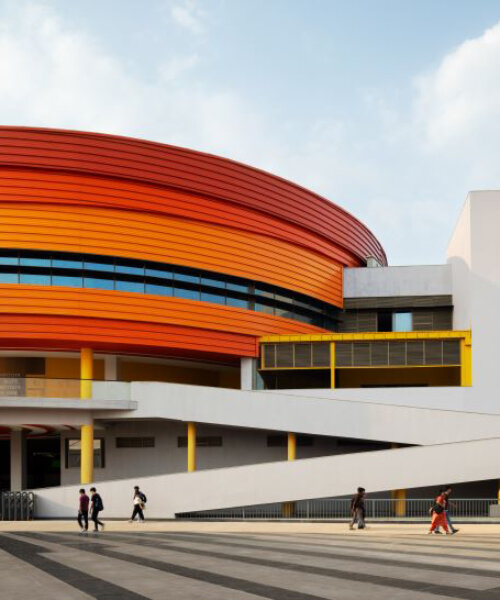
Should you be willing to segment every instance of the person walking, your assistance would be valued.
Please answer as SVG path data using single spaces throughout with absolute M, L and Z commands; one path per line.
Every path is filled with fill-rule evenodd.
M 455 534 L 460 530 L 454 526 L 451 520 L 450 515 L 450 510 L 454 505 L 450 500 L 450 496 L 452 492 L 451 486 L 446 486 L 444 493 L 445 504 L 444 505 L 445 513 L 445 517 L 452 534 Z
M 98 526 L 100 525 L 103 531 L 106 525 L 98 519 L 99 514 L 104 508 L 101 496 L 97 492 L 95 487 L 90 488 L 91 496 L 91 505 L 90 507 L 91 519 L 94 523 L 94 532 L 98 532 L 99 530 Z
M 79 492 L 80 496 L 79 497 L 78 522 L 81 529 L 81 533 L 87 533 L 88 529 L 88 523 L 89 501 L 89 496 L 86 494 L 85 489 L 80 489 Z
M 440 494 L 436 499 L 434 504 L 429 511 L 432 517 L 431 527 L 428 533 L 433 534 L 437 527 L 442 527 L 447 535 L 451 533 L 448 530 L 448 526 L 445 515 L 445 494 L 441 489 Z
M 146 495 L 140 490 L 139 486 L 134 486 L 133 507 L 133 512 L 131 518 L 128 522 L 133 522 L 136 516 L 138 516 L 139 521 L 144 522 L 145 519 L 143 511 L 145 507 L 147 500 Z
M 357 529 L 365 529 L 365 505 L 364 501 L 365 497 L 365 488 L 361 487 L 357 487 L 357 493 L 353 497 L 351 501 L 350 509 L 352 517 L 349 527 L 350 531 L 354 529 L 354 525 L 357 521 Z

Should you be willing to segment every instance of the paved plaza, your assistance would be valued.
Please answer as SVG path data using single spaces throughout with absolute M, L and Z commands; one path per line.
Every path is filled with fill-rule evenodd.
M 458 536 L 426 536 L 424 525 L 375 525 L 367 531 L 348 532 L 345 525 L 313 524 L 243 524 L 187 523 L 133 525 L 110 523 L 106 533 L 82 535 L 71 530 L 75 525 L 67 523 L 13 523 L 0 526 L 0 600 L 22 600 L 32 597 L 42 600 L 83 600 L 91 598 L 102 600 L 190 599 L 211 600 L 254 600 L 264 598 L 275 600 L 389 600 L 433 600 L 456 598 L 472 600 L 500 600 L 500 527 L 491 525 L 478 526 L 466 525 Z

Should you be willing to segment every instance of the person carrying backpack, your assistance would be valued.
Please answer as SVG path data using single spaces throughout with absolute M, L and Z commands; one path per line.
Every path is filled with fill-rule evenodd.
M 357 487 L 357 493 L 352 497 L 350 508 L 352 519 L 349 525 L 349 529 L 352 530 L 354 529 L 354 524 L 357 522 L 358 529 L 365 529 L 365 488 L 361 487 Z
M 133 522 L 138 515 L 139 521 L 144 522 L 145 519 L 143 511 L 145 507 L 147 500 L 146 495 L 140 490 L 139 486 L 134 486 L 133 507 L 133 512 L 131 518 L 128 522 Z
M 445 510 L 446 500 L 444 492 L 441 489 L 440 494 L 436 499 L 434 504 L 431 508 L 429 512 L 432 518 L 432 521 L 430 529 L 428 533 L 433 534 L 437 527 L 442 527 L 447 535 L 452 533 L 448 531 L 448 525 L 446 519 Z
M 105 526 L 98 518 L 99 513 L 104 509 L 103 502 L 101 496 L 97 492 L 95 487 L 90 488 L 91 496 L 91 519 L 94 523 L 94 532 L 98 532 L 99 530 L 98 526 L 100 525 L 102 530 L 104 530 Z

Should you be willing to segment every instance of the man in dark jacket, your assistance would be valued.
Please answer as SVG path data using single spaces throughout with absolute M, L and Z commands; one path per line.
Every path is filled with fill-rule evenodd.
M 91 496 L 91 519 L 94 523 L 94 532 L 99 532 L 98 526 L 100 525 L 102 530 L 104 530 L 104 523 L 98 519 L 99 512 L 103 510 L 104 508 L 101 496 L 97 492 L 95 487 L 90 488 Z
M 352 498 L 350 507 L 352 518 L 348 529 L 354 529 L 354 525 L 357 521 L 358 529 L 365 529 L 365 505 L 364 501 L 365 495 L 365 488 L 361 487 L 357 487 L 357 492 Z
M 81 533 L 86 533 L 88 530 L 88 522 L 89 502 L 89 498 L 84 489 L 80 489 L 79 492 L 80 496 L 79 497 L 78 522 L 81 529 Z

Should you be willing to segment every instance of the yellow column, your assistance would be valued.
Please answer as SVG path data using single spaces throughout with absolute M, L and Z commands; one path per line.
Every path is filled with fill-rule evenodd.
M 294 433 L 288 433 L 288 461 L 292 461 L 296 459 L 296 455 L 297 443 L 296 434 Z
M 94 434 L 93 425 L 83 425 L 81 428 L 81 448 L 80 452 L 81 468 L 81 484 L 88 484 L 93 482 L 94 452 Z M 93 351 L 89 348 L 82 348 L 80 362 L 80 395 L 82 399 L 90 399 L 92 395 L 93 359 Z
M 82 348 L 80 356 L 80 397 L 83 399 L 90 399 L 92 395 L 93 361 L 93 350 L 90 348 Z
M 391 494 L 393 499 L 395 500 L 394 504 L 395 512 L 396 517 L 406 517 L 406 489 L 400 489 L 398 490 L 393 490 Z
M 335 343 L 331 341 L 330 346 L 330 370 L 331 376 L 330 374 L 331 389 L 335 389 Z
M 391 490 L 391 497 L 395 500 L 394 505 L 394 512 L 396 517 L 406 517 L 406 490 L 404 489 Z M 396 449 L 400 447 L 398 443 L 392 443 L 391 445 L 392 449 Z
M 471 339 L 469 334 L 466 338 L 461 339 L 460 345 L 461 353 L 460 351 L 461 359 L 461 386 L 466 387 L 472 386 L 472 362 L 471 343 Z
M 192 422 L 188 422 L 187 427 L 187 468 L 188 472 L 192 472 L 196 470 L 196 424 Z
M 289 432 L 288 434 L 287 455 L 288 461 L 292 461 L 296 460 L 297 441 L 296 434 Z M 295 502 L 284 502 L 282 506 L 282 512 L 284 518 L 290 518 L 294 515 L 295 511 Z

